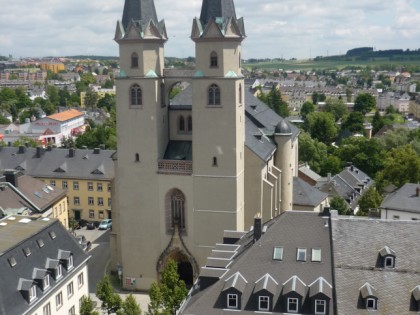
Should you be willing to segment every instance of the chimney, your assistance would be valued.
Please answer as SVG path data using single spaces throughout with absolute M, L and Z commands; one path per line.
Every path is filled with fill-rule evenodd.
M 102 150 L 105 150 L 105 144 L 102 144 L 98 147 Z
M 323 212 L 322 216 L 323 215 L 324 216 L 328 216 L 329 218 L 330 214 L 330 207 L 326 207 L 328 206 L 324 207 Z
M 36 158 L 40 158 L 42 153 L 42 148 L 38 146 L 37 148 L 36 146 Z
M 331 180 L 332 173 L 331 175 L 330 171 L 328 174 L 327 172 L 327 179 L 329 183 Z
M 18 150 L 18 154 L 24 154 L 25 152 L 25 146 L 21 145 L 20 145 Z
M 74 148 L 70 148 L 69 151 L 69 157 L 72 158 L 75 156 L 75 149 Z
M 416 196 L 419 197 L 420 197 L 420 187 L 419 185 L 416 189 Z
M 100 148 L 94 148 L 94 150 L 93 154 L 99 154 L 100 152 Z
M 354 166 L 352 165 L 351 164 L 350 169 L 353 173 L 354 169 Z
M 8 182 L 17 188 L 18 188 L 18 176 L 19 178 L 22 174 L 18 171 L 14 170 L 5 170 L 4 173 L 4 177 L 5 175 L 6 182 Z
M 258 241 L 261 237 L 262 233 L 262 226 L 260 214 L 257 214 L 254 218 L 254 226 L 253 230 L 254 234 L 254 242 Z

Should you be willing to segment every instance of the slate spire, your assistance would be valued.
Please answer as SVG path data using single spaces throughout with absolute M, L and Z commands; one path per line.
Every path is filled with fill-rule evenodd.
M 232 18 L 236 19 L 236 15 L 235 8 L 233 0 L 203 0 L 200 18 L 202 25 L 206 25 L 211 18 L 217 19 L 215 18 Z
M 137 21 L 142 21 L 141 25 L 142 24 L 147 24 L 150 20 L 154 22 L 155 25 L 158 25 L 158 21 L 155 7 L 154 0 L 125 0 L 122 22 L 125 30 L 128 26 L 132 20 Z

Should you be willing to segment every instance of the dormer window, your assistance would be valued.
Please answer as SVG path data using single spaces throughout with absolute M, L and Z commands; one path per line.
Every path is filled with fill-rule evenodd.
M 67 270 L 71 270 L 69 269 L 73 268 L 73 255 L 70 255 L 67 261 Z
M 299 302 L 297 298 L 288 298 L 287 301 L 287 312 L 292 313 L 297 313 L 298 311 L 298 302 Z
M 212 53 L 211 51 L 210 58 L 210 68 L 217 68 L 218 66 L 218 58 L 217 53 L 213 51 Z
M 297 261 L 306 261 L 306 248 L 298 248 L 297 253 Z
M 259 311 L 269 311 L 270 305 L 269 301 L 269 296 L 259 296 Z
M 379 259 L 381 262 L 383 264 L 376 267 L 389 268 L 395 268 L 395 263 L 396 253 L 392 249 L 387 246 L 384 246 L 379 252 L 380 259 Z
M 236 294 L 227 294 L 227 308 L 232 309 L 237 309 L 238 307 L 238 295 Z
M 326 314 L 326 300 L 315 300 L 315 314 L 317 315 Z
M 62 265 L 60 264 L 59 263 L 55 269 L 55 278 L 56 280 L 62 277 Z
M 394 258 L 391 256 L 387 256 L 389 257 L 385 257 L 385 268 L 393 268 L 395 267 L 394 262 Z
M 29 293 L 29 302 L 31 302 L 36 299 L 37 295 L 36 290 L 36 286 L 34 285 L 32 285 L 28 293 Z
M 49 288 L 50 284 L 50 278 L 48 274 L 46 275 L 45 276 L 42 281 L 42 289 L 45 290 L 48 288 Z
M 371 310 L 375 310 L 376 308 L 376 299 L 372 298 L 368 298 L 366 301 L 366 309 Z

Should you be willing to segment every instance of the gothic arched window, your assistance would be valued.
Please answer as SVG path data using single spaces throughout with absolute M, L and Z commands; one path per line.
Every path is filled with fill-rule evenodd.
M 220 89 L 216 84 L 212 84 L 209 88 L 208 93 L 208 105 L 220 105 Z
M 132 86 L 130 90 L 131 90 L 131 105 L 142 105 L 142 91 L 139 85 L 136 84 Z
M 211 51 L 210 58 L 210 67 L 213 68 L 217 68 L 218 66 L 218 58 L 217 53 L 213 51 L 212 53 Z
M 192 131 L 192 116 L 188 116 L 187 121 L 187 132 L 191 133 Z
M 133 53 L 131 56 L 131 68 L 138 68 L 139 64 L 138 63 L 138 55 L 137 53 Z
M 178 131 L 181 132 L 185 132 L 185 120 L 183 116 L 180 116 L 179 119 L 178 128 L 179 126 Z
M 177 224 L 180 230 L 185 229 L 185 198 L 183 194 L 178 190 L 176 190 L 172 193 L 171 198 L 171 225 L 172 229 Z

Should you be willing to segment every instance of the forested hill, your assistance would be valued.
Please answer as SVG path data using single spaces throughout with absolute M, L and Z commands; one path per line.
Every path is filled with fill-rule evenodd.
M 380 50 L 376 50 L 372 47 L 361 47 L 349 50 L 345 55 L 341 55 L 324 57 L 316 57 L 315 60 L 341 60 L 345 61 L 356 60 L 373 60 L 377 59 L 388 60 L 420 60 L 420 49 L 414 50 L 407 49 L 407 50 L 400 49 Z

